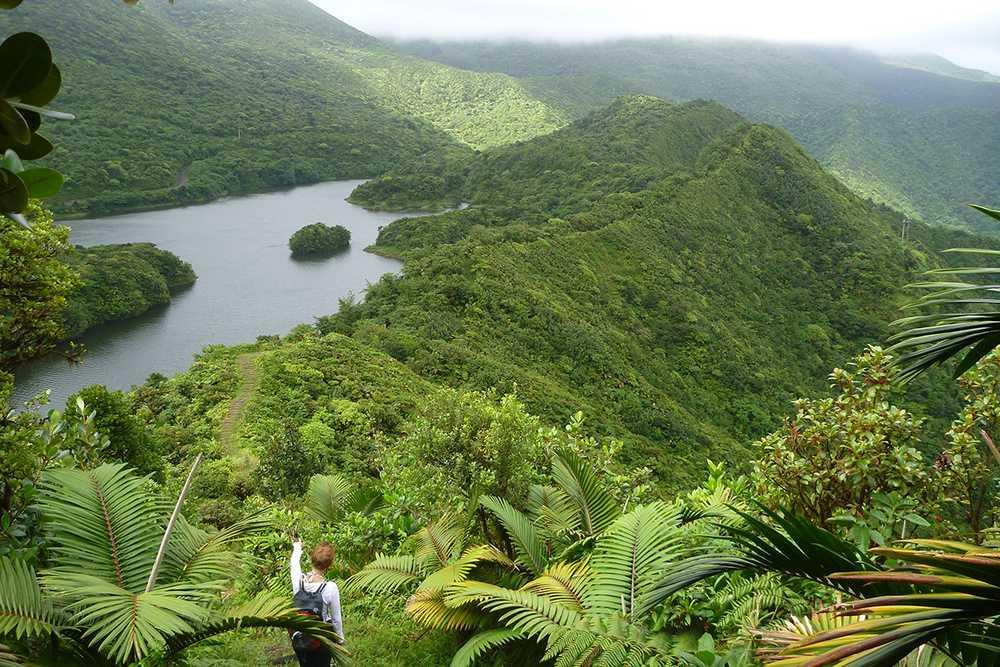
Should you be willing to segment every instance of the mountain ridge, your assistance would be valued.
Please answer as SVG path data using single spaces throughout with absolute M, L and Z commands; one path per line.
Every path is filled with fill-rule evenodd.
M 880 56 L 850 48 L 771 43 L 749 40 L 669 37 L 604 41 L 596 44 L 542 44 L 526 42 L 392 42 L 399 50 L 476 71 L 500 71 L 517 77 L 540 98 L 578 118 L 623 93 L 644 93 L 672 100 L 715 99 L 749 118 L 785 128 L 828 169 L 860 195 L 891 206 L 914 219 L 997 232 L 964 207 L 965 202 L 1000 200 L 999 161 L 995 147 L 1000 140 L 1000 83 L 967 80 L 886 64 Z

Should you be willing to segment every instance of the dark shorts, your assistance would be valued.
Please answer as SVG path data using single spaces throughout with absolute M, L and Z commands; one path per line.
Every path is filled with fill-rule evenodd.
M 330 667 L 332 658 L 330 651 L 325 646 L 317 650 L 313 651 L 296 649 L 295 652 L 301 667 Z

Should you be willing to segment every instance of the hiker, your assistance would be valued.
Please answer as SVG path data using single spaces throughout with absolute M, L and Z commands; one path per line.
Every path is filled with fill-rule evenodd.
M 303 575 L 300 563 L 302 555 L 302 541 L 294 537 L 290 566 L 291 583 L 295 606 L 303 613 L 318 617 L 331 624 L 340 639 L 339 643 L 343 643 L 343 631 L 339 592 L 335 582 L 327 581 L 325 575 L 332 562 L 334 554 L 333 548 L 327 541 L 316 544 L 310 553 L 312 569 L 308 574 Z M 330 650 L 319 641 L 299 632 L 290 632 L 291 641 L 300 665 L 304 667 L 330 667 L 332 658 Z

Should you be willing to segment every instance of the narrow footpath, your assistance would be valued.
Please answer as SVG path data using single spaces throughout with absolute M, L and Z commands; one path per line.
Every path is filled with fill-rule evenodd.
M 246 405 L 257 389 L 259 382 L 259 374 L 255 361 L 262 354 L 259 352 L 241 354 L 236 358 L 242 381 L 240 387 L 231 402 L 227 413 L 222 421 L 220 431 L 220 441 L 223 451 L 227 454 L 237 454 L 240 450 L 237 444 L 236 431 L 243 418 L 243 414 Z

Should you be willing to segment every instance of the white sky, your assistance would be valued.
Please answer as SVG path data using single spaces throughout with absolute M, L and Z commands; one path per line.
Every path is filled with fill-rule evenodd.
M 882 51 L 933 52 L 966 66 L 1000 73 L 1000 0 L 766 0 L 310 0 L 338 18 L 372 35 L 408 38 L 456 39 L 519 38 L 537 40 L 590 40 L 611 37 L 680 34 L 747 37 L 771 40 L 851 44 Z

